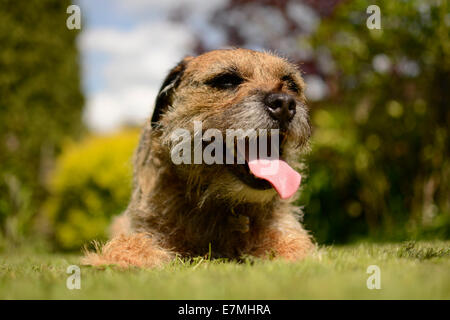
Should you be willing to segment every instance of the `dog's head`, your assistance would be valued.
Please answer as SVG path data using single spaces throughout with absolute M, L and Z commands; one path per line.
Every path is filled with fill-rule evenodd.
M 189 142 L 184 141 L 184 147 L 189 146 L 189 154 L 184 150 L 180 151 L 190 163 L 175 163 L 174 169 L 181 178 L 185 178 L 191 187 L 207 197 L 212 196 L 240 202 L 245 201 L 254 202 L 268 201 L 276 195 L 273 185 L 264 179 L 256 178 L 254 170 L 249 170 L 248 160 L 248 142 L 254 138 L 252 129 L 255 129 L 257 145 L 265 131 L 270 150 L 271 140 L 277 138 L 277 151 L 283 163 L 295 164 L 301 150 L 305 148 L 310 134 L 310 129 L 304 94 L 304 82 L 297 67 L 286 60 L 272 54 L 243 49 L 210 51 L 197 57 L 187 57 L 171 70 L 164 81 L 157 98 L 151 122 L 153 139 L 157 140 L 163 154 L 172 156 L 178 153 L 186 130 L 191 134 Z M 225 160 L 225 151 L 236 147 L 229 147 L 228 130 L 234 130 L 236 140 L 248 134 L 244 151 L 245 162 L 231 164 Z M 207 151 L 217 160 L 223 157 L 223 163 L 199 159 L 208 144 L 207 140 L 217 143 L 216 148 L 211 152 L 211 146 Z M 223 142 L 223 155 L 219 146 Z M 195 136 L 200 137 L 195 145 Z M 217 136 L 218 132 L 222 135 L 221 139 Z M 234 153 L 234 160 L 238 162 Z

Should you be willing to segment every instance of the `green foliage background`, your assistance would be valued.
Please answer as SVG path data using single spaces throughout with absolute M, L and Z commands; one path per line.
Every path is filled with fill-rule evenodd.
M 46 182 L 53 163 L 54 156 L 60 152 L 63 141 L 70 136 L 76 136 L 82 131 L 81 114 L 84 101 L 80 88 L 80 75 L 77 50 L 75 46 L 76 31 L 69 31 L 66 27 L 66 10 L 71 1 L 63 0 L 16 1 L 10 0 L 1 0 L 0 5 L 0 164 L 0 237 L 16 241 L 24 235 L 32 233 L 32 223 L 37 215 L 41 204 L 47 195 Z
M 310 174 L 301 203 L 305 205 L 305 222 L 314 232 L 319 242 L 346 242 L 363 237 L 394 240 L 421 237 L 450 237 L 450 154 L 449 127 L 450 121 L 449 100 L 450 76 L 449 7 L 446 1 L 374 1 L 381 8 L 381 30 L 365 28 L 367 1 L 350 1 L 339 6 L 331 18 L 324 21 L 311 41 L 316 51 L 327 52 L 334 60 L 332 71 L 324 76 L 332 90 L 329 99 L 312 106 L 312 119 L 315 129 L 312 152 L 308 160 Z M 379 58 L 389 61 L 390 69 L 377 71 L 374 66 Z
M 129 129 L 120 133 L 107 136 L 91 136 L 76 144 L 72 143 L 68 144 L 64 152 L 57 160 L 55 171 L 52 175 L 50 184 L 51 196 L 45 204 L 45 212 L 50 219 L 53 241 L 60 248 L 66 250 L 77 249 L 93 239 L 102 240 L 106 239 L 108 227 L 111 217 L 120 213 L 126 208 L 131 192 L 132 170 L 132 157 L 139 138 L 139 130 L 133 130 Z

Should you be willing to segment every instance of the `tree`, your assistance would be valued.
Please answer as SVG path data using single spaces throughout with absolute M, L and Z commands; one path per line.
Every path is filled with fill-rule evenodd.
M 78 54 L 75 44 L 77 31 L 66 29 L 66 10 L 71 1 L 47 0 L 19 2 L 11 0 L 1 0 L 0 7 L 0 98 L 0 229 L 7 237 L 14 238 L 21 232 L 25 232 L 38 211 L 40 205 L 46 194 L 46 180 L 54 158 L 59 152 L 63 141 L 70 136 L 78 135 L 82 131 L 81 114 L 84 101 L 80 88 L 80 77 L 78 61 Z
M 320 70 L 332 90 L 328 99 L 314 106 L 313 121 L 315 128 L 313 151 L 309 160 L 311 165 L 310 179 L 303 201 L 307 203 L 305 219 L 316 231 L 322 241 L 347 241 L 352 238 L 370 235 L 379 238 L 395 240 L 418 237 L 450 237 L 450 157 L 449 125 L 450 49 L 448 21 L 448 4 L 444 1 L 425 1 L 419 0 L 403 2 L 387 1 L 376 1 L 381 10 L 381 29 L 367 29 L 367 1 L 346 2 L 339 6 L 333 16 L 323 22 L 311 42 L 316 51 L 327 51 L 332 59 L 333 70 L 327 73 Z

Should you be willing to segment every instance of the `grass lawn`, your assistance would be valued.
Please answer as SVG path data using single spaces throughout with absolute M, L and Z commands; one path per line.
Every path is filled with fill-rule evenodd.
M 79 263 L 79 256 L 73 255 L 39 253 L 31 253 L 24 250 L 0 254 L 0 299 L 450 299 L 450 242 L 419 242 L 417 243 L 383 244 L 365 244 L 346 246 L 322 247 L 317 255 L 297 263 L 289 263 L 278 261 L 249 261 L 245 263 L 210 261 L 198 258 L 190 262 L 176 261 L 161 270 L 146 270 L 130 269 L 125 271 L 110 267 L 99 269 L 88 267 L 81 267 L 81 290 L 68 290 L 66 286 L 67 266 Z M 366 283 L 369 276 L 366 272 L 369 265 L 377 265 L 381 272 L 381 289 L 368 290 Z

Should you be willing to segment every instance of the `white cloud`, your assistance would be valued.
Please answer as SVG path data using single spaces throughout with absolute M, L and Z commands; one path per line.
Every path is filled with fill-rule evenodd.
M 188 28 L 164 21 L 157 21 L 153 23 L 140 24 L 130 30 L 121 30 L 110 28 L 98 28 L 85 31 L 81 36 L 79 42 L 80 48 L 86 55 L 100 53 L 109 57 L 104 63 L 101 76 L 103 83 L 101 90 L 88 94 L 85 112 L 85 121 L 91 129 L 98 131 L 111 131 L 125 123 L 140 123 L 151 114 L 153 103 L 160 85 L 169 70 L 185 55 L 192 50 L 193 37 Z
M 150 116 L 153 106 L 153 102 L 158 91 L 153 88 L 133 86 L 135 87 L 127 87 L 119 91 L 110 91 L 108 90 L 93 94 L 88 100 L 84 116 L 86 124 L 92 129 L 101 132 L 107 132 L 115 130 L 118 126 L 129 123 L 134 124 L 142 124 L 146 118 Z

